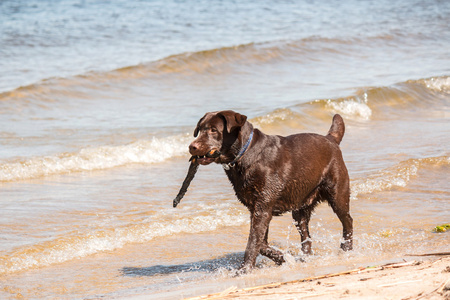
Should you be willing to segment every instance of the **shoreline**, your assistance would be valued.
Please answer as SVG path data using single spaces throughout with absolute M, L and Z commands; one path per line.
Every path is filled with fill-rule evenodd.
M 212 294 L 187 298 L 186 300 L 235 299 L 356 299 L 450 299 L 450 252 L 429 254 L 405 256 L 403 262 L 386 264 L 374 267 L 362 267 L 342 272 L 300 279 L 287 282 L 281 282 L 241 289 L 238 289 L 234 286 L 220 292 Z

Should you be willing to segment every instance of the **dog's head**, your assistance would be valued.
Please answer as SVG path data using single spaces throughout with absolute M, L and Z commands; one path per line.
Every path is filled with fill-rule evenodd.
M 189 151 L 193 158 L 195 158 L 199 164 L 207 165 L 213 162 L 220 163 L 224 163 L 229 161 L 230 152 L 237 140 L 242 127 L 246 123 L 247 117 L 228 109 L 227 111 L 211 112 L 205 114 L 199 121 L 194 131 L 194 136 L 196 139 L 189 145 Z

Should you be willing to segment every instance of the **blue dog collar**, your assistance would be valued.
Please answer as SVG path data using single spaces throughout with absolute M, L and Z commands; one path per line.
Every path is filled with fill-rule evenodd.
M 241 149 L 238 154 L 233 161 L 227 164 L 222 164 L 224 170 L 230 170 L 230 168 L 234 167 L 237 161 L 244 155 L 250 144 L 252 140 L 253 136 L 253 129 L 249 137 L 249 138 L 246 143 Z

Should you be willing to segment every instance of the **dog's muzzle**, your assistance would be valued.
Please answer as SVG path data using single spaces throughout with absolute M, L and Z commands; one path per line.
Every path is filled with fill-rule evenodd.
M 214 149 L 212 150 L 211 150 L 205 155 L 200 156 L 198 155 L 191 156 L 191 157 L 189 161 L 192 161 L 202 165 L 207 165 L 215 161 L 215 159 L 221 155 L 221 153 L 219 150 L 215 149 Z

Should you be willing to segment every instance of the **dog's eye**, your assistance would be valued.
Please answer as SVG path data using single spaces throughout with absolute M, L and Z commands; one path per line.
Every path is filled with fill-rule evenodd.
M 210 129 L 212 133 L 215 133 L 219 131 L 214 127 L 213 127 Z

